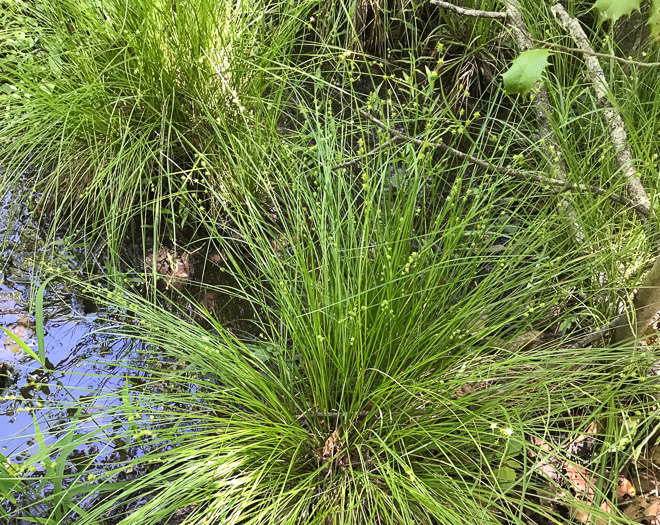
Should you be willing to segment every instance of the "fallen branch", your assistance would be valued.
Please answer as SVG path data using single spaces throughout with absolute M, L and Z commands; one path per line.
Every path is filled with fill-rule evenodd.
M 562 5 L 558 3 L 551 8 L 552 12 L 560 26 L 569 33 L 579 48 L 589 52 L 584 58 L 586 69 L 594 87 L 599 105 L 604 108 L 604 118 L 610 129 L 610 137 L 615 153 L 615 159 L 618 166 L 623 171 L 632 200 L 650 210 L 650 200 L 640 180 L 637 175 L 636 170 L 632 162 L 632 154 L 627 142 L 627 134 L 625 125 L 619 113 L 608 99 L 609 88 L 603 71 L 596 57 L 592 56 L 593 51 L 585 34 L 577 20 L 570 17 Z
M 498 19 L 506 19 L 508 15 L 504 12 L 499 12 L 479 10 L 464 8 L 442 0 L 430 0 L 430 3 L 464 16 Z
M 660 258 L 658 258 L 649 272 L 640 285 L 639 289 L 632 302 L 632 309 L 634 312 L 634 316 L 625 312 L 615 320 L 612 324 L 615 331 L 613 341 L 614 343 L 622 342 L 632 337 L 638 338 L 643 336 L 653 319 L 656 313 L 660 311 Z M 633 324 L 629 323 L 629 314 L 632 318 Z
M 660 62 L 642 62 L 624 58 L 609 54 L 596 52 L 588 49 L 574 48 L 550 42 L 535 39 L 531 38 L 533 42 L 543 47 L 553 48 L 568 53 L 576 53 L 613 60 L 620 63 L 642 67 L 660 67 Z
M 394 129 L 388 127 L 378 119 L 366 111 L 358 108 L 359 113 L 391 136 L 395 142 L 411 142 L 419 146 L 425 146 L 445 152 L 459 159 L 469 162 L 490 172 L 510 176 L 522 180 L 537 182 L 547 186 L 553 186 L 559 188 L 563 191 L 580 190 L 607 197 L 613 202 L 630 208 L 644 219 L 648 219 L 650 215 L 650 207 L 634 201 L 618 194 L 610 193 L 606 190 L 597 186 L 575 183 L 546 177 L 533 173 L 520 171 L 515 169 L 498 166 L 479 158 L 462 152 L 443 143 L 437 143 L 425 141 L 408 136 Z
M 532 103 L 536 115 L 541 138 L 542 147 L 547 158 L 551 159 L 557 157 L 556 174 L 557 180 L 567 181 L 567 167 L 562 157 L 559 143 L 549 120 L 549 116 L 552 112 L 546 88 L 541 83 Z M 534 48 L 533 40 L 527 28 L 518 0 L 503 0 L 508 17 L 508 25 L 513 29 L 517 45 L 521 52 L 529 50 Z M 575 239 L 579 245 L 585 242 L 585 236 L 579 225 L 577 211 L 567 200 L 561 200 L 560 205 L 572 220 Z
M 580 349 L 585 348 L 593 344 L 601 341 L 606 335 L 615 330 L 619 323 L 623 321 L 624 316 L 623 314 L 618 316 L 607 326 L 600 330 L 592 332 L 581 338 L 568 347 L 571 349 Z

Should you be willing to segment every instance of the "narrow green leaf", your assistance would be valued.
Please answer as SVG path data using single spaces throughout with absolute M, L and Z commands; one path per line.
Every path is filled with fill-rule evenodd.
M 549 64 L 548 59 L 550 52 L 544 49 L 533 49 L 521 53 L 513 62 L 510 68 L 502 75 L 505 90 L 507 94 L 513 94 L 518 93 L 523 94 L 531 91 L 536 83 L 541 80 L 541 76 L 544 69 Z
M 635 10 L 639 11 L 641 0 L 597 0 L 593 6 L 600 12 L 602 18 L 617 21 L 621 16 L 629 15 Z
M 35 437 L 38 445 L 41 450 L 47 449 L 46 448 L 45 438 L 43 433 L 40 428 L 36 414 L 33 414 L 33 423 L 35 430 Z
M 64 477 L 64 471 L 68 455 L 73 452 L 78 445 L 74 440 L 75 435 L 75 430 L 80 417 L 81 409 L 79 407 L 71 420 L 69 429 L 64 437 L 58 441 L 58 450 L 61 452 L 57 462 L 57 467 L 55 471 L 55 476 L 52 481 L 56 494 L 62 491 L 62 481 Z
M 54 278 L 54 276 L 48 278 L 42 283 L 37 292 L 35 308 L 36 330 L 38 349 L 40 359 L 37 360 L 45 367 L 45 344 L 44 333 L 43 300 L 46 287 L 50 281 Z
M 4 331 L 6 335 L 10 337 L 20 348 L 23 351 L 29 355 L 43 366 L 45 367 L 44 362 L 40 360 L 40 357 L 23 341 L 17 336 L 5 328 L 0 326 L 0 330 Z

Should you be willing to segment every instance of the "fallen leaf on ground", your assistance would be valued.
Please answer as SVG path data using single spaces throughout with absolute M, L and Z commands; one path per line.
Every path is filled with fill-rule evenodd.
M 617 496 L 619 500 L 623 498 L 626 494 L 631 497 L 635 497 L 636 493 L 636 490 L 634 486 L 628 479 L 623 476 L 619 476 Z
M 637 470 L 633 471 L 632 478 L 636 481 L 639 492 L 645 494 L 657 492 L 660 481 L 657 470 L 656 471 L 638 466 Z
M 585 509 L 578 509 L 575 513 L 575 518 L 582 523 L 587 524 L 592 524 L 592 517 L 590 512 Z M 611 513 L 612 511 L 611 505 L 607 501 L 602 502 L 600 506 L 601 510 L 607 513 Z M 609 520 L 601 518 L 597 518 L 595 522 L 598 525 L 607 525 L 609 522 Z M 591 505 L 591 502 L 587 502 L 587 505 Z
M 639 522 L 645 521 L 649 525 L 657 525 L 660 523 L 658 519 L 660 512 L 660 498 L 657 496 L 651 496 L 647 497 L 643 496 L 639 496 L 634 499 L 633 503 L 626 508 L 623 515 L 634 521 Z
M 646 494 L 652 493 L 657 494 L 660 486 L 660 446 L 656 446 L 645 448 L 642 453 L 633 464 L 628 467 L 627 477 L 635 482 L 637 491 Z
M 580 434 L 572 443 L 573 444 L 579 443 L 590 438 L 593 438 L 596 432 L 597 428 L 596 422 L 594 420 L 589 426 L 585 432 L 584 434 Z
M 560 466 L 561 462 L 557 457 L 551 454 L 536 454 L 533 450 L 528 450 L 529 457 L 533 459 L 539 457 L 537 464 L 533 466 L 533 469 L 539 471 L 549 479 L 554 482 L 559 482 L 561 475 L 561 470 Z M 532 444 L 538 447 L 543 451 L 549 453 L 551 450 L 551 445 L 541 439 L 533 437 L 531 440 Z
M 566 469 L 566 476 L 571 487 L 575 490 L 577 494 L 584 494 L 590 497 L 593 492 L 593 486 L 594 476 L 587 471 L 584 467 L 575 464 L 567 460 L 565 467 Z
M 592 422 L 584 433 L 579 435 L 572 441 L 566 447 L 570 455 L 579 457 L 584 460 L 590 459 L 592 454 L 594 443 L 595 434 L 597 429 L 596 423 Z
M 340 453 L 341 449 L 343 445 L 340 438 L 341 429 L 337 427 L 328 438 L 325 443 L 321 453 L 321 459 L 326 466 L 325 471 L 326 476 L 332 475 L 337 469 L 339 467 L 345 468 L 347 464 L 347 456 L 345 451 Z

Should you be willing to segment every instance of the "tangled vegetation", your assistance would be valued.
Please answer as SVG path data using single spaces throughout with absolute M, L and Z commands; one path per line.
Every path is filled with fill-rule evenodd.
M 283 524 L 629 523 L 620 482 L 656 443 L 658 382 L 649 377 L 660 359 L 650 332 L 611 335 L 636 322 L 631 293 L 655 261 L 660 130 L 658 69 L 638 64 L 660 59 L 658 44 L 648 37 L 639 56 L 622 57 L 616 24 L 594 20 L 591 2 L 570 2 L 569 16 L 581 20 L 606 72 L 610 109 L 582 73 L 586 52 L 551 50 L 527 94 L 502 86 L 502 75 L 521 52 L 510 10 L 521 8 L 529 40 L 572 47 L 547 2 L 464 2 L 465 7 L 506 14 L 489 18 L 441 8 L 443 2 L 283 1 L 220 2 L 208 0 L 0 0 L 4 29 L 0 35 L 0 163 L 5 193 L 28 188 L 14 203 L 17 216 L 27 206 L 49 242 L 64 238 L 84 245 L 79 267 L 50 272 L 58 250 L 43 250 L 43 274 L 34 279 L 63 282 L 102 307 L 107 317 L 97 333 L 136 342 L 131 354 L 107 374 L 124 386 L 94 391 L 72 387 L 67 403 L 25 398 L 21 409 L 34 413 L 33 444 L 23 461 L 0 464 L 1 517 L 6 523 L 91 524 Z M 214 304 L 190 301 L 191 286 L 247 304 L 241 329 L 220 322 Z M 36 287 L 37 348 L 6 334 L 41 365 L 52 387 L 69 388 L 48 364 L 40 316 L 47 283 Z M 621 116 L 633 164 L 621 164 L 608 110 Z M 188 267 L 198 251 L 230 278 L 215 284 Z M 76 451 L 94 448 L 84 461 L 71 460 Z M 634 177 L 649 200 L 636 200 Z

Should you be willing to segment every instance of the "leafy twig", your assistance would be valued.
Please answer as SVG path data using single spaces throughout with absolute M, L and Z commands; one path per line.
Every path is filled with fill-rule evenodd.
M 660 67 L 660 62 L 642 62 L 613 55 L 579 48 L 574 48 L 554 43 L 531 38 L 531 41 L 543 47 L 555 48 L 555 49 L 569 53 L 577 53 L 589 55 L 612 60 L 622 63 L 642 67 Z M 430 0 L 430 3 L 464 16 L 499 19 L 505 20 L 512 17 L 510 11 L 488 11 L 464 8 L 443 0 Z

